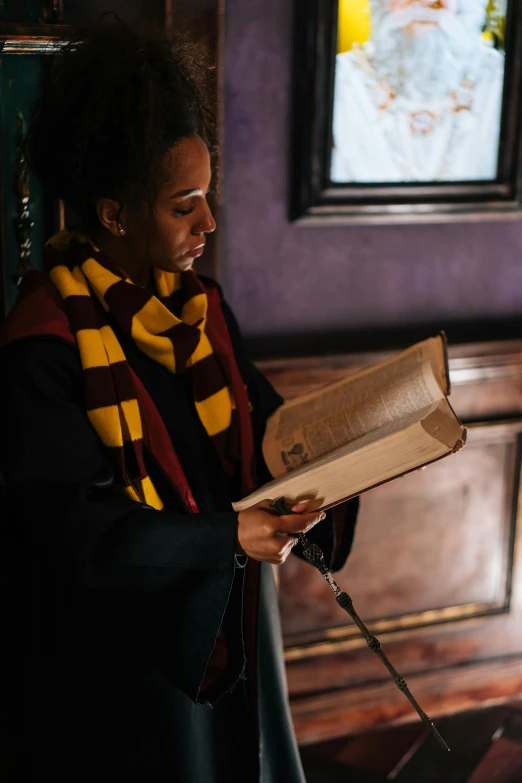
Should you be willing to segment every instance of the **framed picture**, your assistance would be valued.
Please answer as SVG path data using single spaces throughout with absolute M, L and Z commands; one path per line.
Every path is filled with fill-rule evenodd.
M 315 223 L 425 221 L 522 217 L 522 5 L 519 0 L 301 0 L 296 4 L 291 219 Z

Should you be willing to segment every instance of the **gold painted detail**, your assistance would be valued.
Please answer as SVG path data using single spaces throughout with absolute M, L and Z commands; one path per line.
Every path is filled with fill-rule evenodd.
M 507 606 L 488 603 L 473 602 L 468 604 L 424 611 L 406 615 L 402 617 L 369 622 L 368 627 L 372 634 L 396 634 L 407 630 L 445 623 L 463 621 L 506 612 Z M 285 649 L 285 661 L 293 661 L 323 655 L 334 654 L 345 651 L 357 649 L 365 646 L 365 640 L 360 638 L 358 629 L 354 626 L 343 626 L 324 630 L 317 634 L 296 634 L 286 640 Z
M 30 196 L 29 171 L 23 148 L 24 132 L 24 122 L 22 114 L 18 112 L 16 127 L 16 140 L 14 186 L 17 202 L 17 215 L 14 219 L 14 226 L 19 249 L 18 263 L 14 275 L 14 281 L 18 285 L 26 271 L 31 267 L 32 237 L 32 231 L 34 224 L 30 214 Z

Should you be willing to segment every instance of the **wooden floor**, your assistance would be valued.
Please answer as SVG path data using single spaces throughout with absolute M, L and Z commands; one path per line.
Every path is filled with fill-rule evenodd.
M 385 783 L 390 780 L 399 783 L 522 783 L 522 701 L 511 704 L 447 717 L 437 722 L 437 727 L 452 750 L 449 754 L 444 752 L 420 723 L 348 737 L 301 748 L 307 783 Z

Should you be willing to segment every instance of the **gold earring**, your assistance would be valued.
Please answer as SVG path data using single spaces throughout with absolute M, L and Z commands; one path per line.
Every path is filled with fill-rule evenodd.
M 126 230 L 121 226 L 118 226 L 118 232 L 119 236 L 123 236 L 126 234 Z

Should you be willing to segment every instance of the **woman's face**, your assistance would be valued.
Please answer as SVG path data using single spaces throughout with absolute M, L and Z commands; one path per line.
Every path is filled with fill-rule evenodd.
M 139 277 L 147 278 L 151 266 L 170 272 L 180 272 L 190 270 L 195 259 L 203 253 L 207 234 L 215 230 L 216 224 L 207 202 L 207 196 L 211 178 L 210 156 L 205 144 L 198 136 L 184 139 L 168 152 L 164 160 L 163 183 L 160 187 L 154 213 L 145 205 L 136 213 L 125 207 L 121 213 L 120 223 L 125 232 L 119 244 L 122 254 L 126 254 L 126 269 L 137 283 Z

